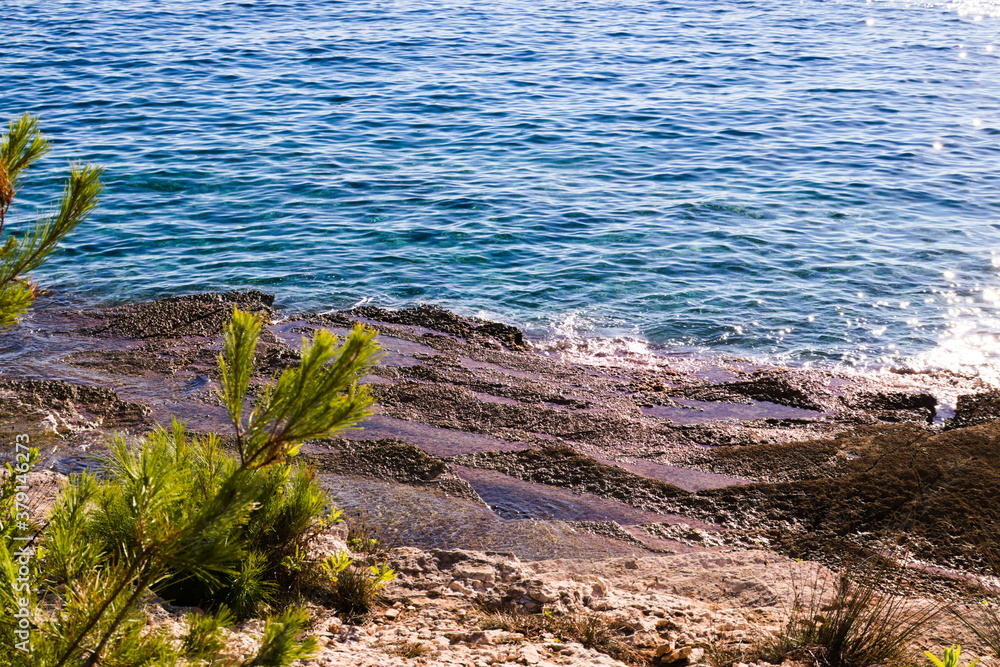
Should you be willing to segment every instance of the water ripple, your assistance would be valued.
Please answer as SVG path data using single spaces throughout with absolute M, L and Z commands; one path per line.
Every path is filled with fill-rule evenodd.
M 993 259 L 1000 209 L 1000 62 L 997 3 L 983 1 L 929 2 L 659 0 L 499 0 L 479 9 L 453 0 L 371 3 L 186 0 L 9 0 L 0 6 L 5 33 L 3 110 L 40 113 L 61 157 L 95 160 L 107 165 L 108 191 L 100 212 L 38 276 L 50 285 L 111 301 L 248 285 L 268 289 L 290 308 L 329 309 L 370 299 L 392 306 L 424 300 L 513 322 L 540 334 L 566 331 L 567 321 L 592 336 L 630 334 L 659 344 L 767 354 L 803 360 L 878 360 L 958 366 L 990 364 L 997 356 L 997 264 Z M 46 207 L 58 170 L 49 166 L 21 196 L 20 219 Z

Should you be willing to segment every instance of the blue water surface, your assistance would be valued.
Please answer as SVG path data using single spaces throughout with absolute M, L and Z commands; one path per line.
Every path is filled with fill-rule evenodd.
M 368 301 L 391 307 L 427 302 L 524 326 L 536 334 L 630 335 L 668 346 L 760 354 L 792 360 L 925 362 L 959 366 L 989 363 L 1000 349 L 1000 279 L 1000 7 L 986 3 L 929 4 L 802 0 L 401 0 L 397 1 L 5 0 L 1 3 L 0 112 L 40 114 L 56 150 L 22 194 L 14 219 L 25 221 L 46 204 L 68 159 L 95 161 L 107 167 L 104 205 L 35 277 L 49 286 L 110 303 L 211 289 L 251 287 L 275 293 L 286 308 L 322 310 Z

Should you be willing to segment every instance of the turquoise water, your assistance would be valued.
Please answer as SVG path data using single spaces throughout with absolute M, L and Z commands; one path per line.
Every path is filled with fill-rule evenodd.
M 990 363 L 999 350 L 1000 193 L 1000 6 L 987 3 L 920 4 L 775 0 L 498 0 L 490 3 L 420 0 L 392 2 L 153 0 L 7 1 L 0 3 L 2 111 L 38 113 L 59 155 L 23 193 L 17 215 L 28 220 L 68 158 L 92 160 L 107 166 L 107 192 L 100 211 L 36 277 L 50 287 L 113 302 L 203 290 L 250 286 L 275 293 L 287 308 L 324 310 L 367 301 L 389 306 L 426 302 L 514 323 L 542 336 L 627 336 L 674 348 L 720 350 L 786 359 L 957 366 Z

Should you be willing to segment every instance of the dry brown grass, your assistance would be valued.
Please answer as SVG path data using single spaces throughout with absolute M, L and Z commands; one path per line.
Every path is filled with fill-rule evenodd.
M 431 652 L 430 648 L 424 644 L 419 642 L 408 641 L 394 644 L 383 647 L 384 652 L 389 655 L 400 657 L 406 659 L 413 659 L 425 656 Z
M 483 629 L 498 629 L 513 633 L 519 633 L 530 639 L 537 639 L 547 632 L 563 641 L 572 641 L 626 663 L 634 665 L 650 665 L 650 656 L 624 642 L 620 638 L 624 632 L 631 632 L 632 628 L 623 623 L 612 620 L 594 612 L 567 614 L 530 614 L 507 610 L 495 610 L 483 609 L 480 625 Z
M 790 658 L 822 667 L 868 667 L 874 665 L 901 665 L 905 663 L 907 650 L 918 635 L 941 612 L 942 604 L 915 604 L 905 596 L 889 592 L 888 583 L 892 567 L 883 559 L 876 557 L 846 568 L 839 574 L 817 569 L 814 579 L 804 585 L 796 585 L 793 599 L 788 609 L 788 617 L 783 630 L 763 638 L 752 650 L 753 658 L 776 664 Z

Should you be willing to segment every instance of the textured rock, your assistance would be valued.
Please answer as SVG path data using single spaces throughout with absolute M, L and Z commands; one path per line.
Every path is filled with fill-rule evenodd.
M 954 429 L 980 425 L 1000 420 L 1000 390 L 969 395 L 962 395 L 957 398 L 955 415 L 946 421 L 945 428 Z
M 99 318 L 102 322 L 80 332 L 91 336 L 136 339 L 155 339 L 194 336 L 208 337 L 220 335 L 235 305 L 246 310 L 271 313 L 274 296 L 254 290 L 240 292 L 206 293 L 177 297 L 110 308 L 86 314 Z

